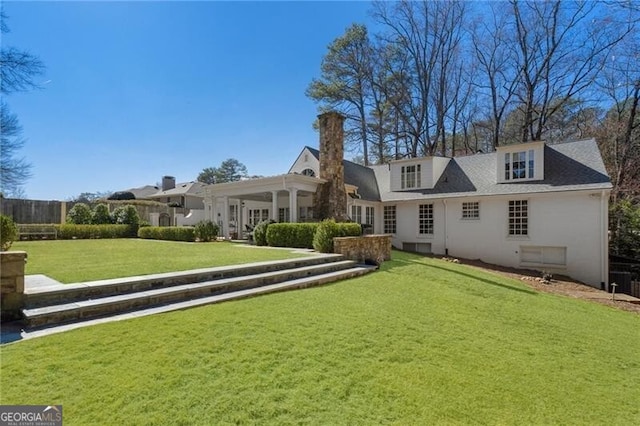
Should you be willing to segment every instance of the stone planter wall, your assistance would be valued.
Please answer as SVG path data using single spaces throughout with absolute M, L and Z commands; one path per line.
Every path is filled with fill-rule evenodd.
M 0 309 L 2 321 L 16 319 L 20 318 L 20 310 L 23 304 L 24 282 L 24 275 L 27 253 L 23 251 L 10 251 L 6 252 L 0 252 Z
M 342 254 L 347 258 L 362 263 L 374 263 L 378 264 L 391 259 L 391 250 L 392 246 L 391 239 L 391 235 L 367 235 L 358 237 L 338 237 L 334 238 L 334 253 Z

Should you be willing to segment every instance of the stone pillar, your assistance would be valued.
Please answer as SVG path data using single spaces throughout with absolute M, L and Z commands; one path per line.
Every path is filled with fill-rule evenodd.
M 23 306 L 24 284 L 24 270 L 27 257 L 27 253 L 23 251 L 10 251 L 6 252 L 0 252 L 0 309 L 2 321 L 18 319 L 22 316 L 20 312 Z
M 333 218 L 339 221 L 345 221 L 347 217 L 347 203 L 344 178 L 344 135 L 343 124 L 346 117 L 336 112 L 329 112 L 319 115 L 320 150 L 319 157 L 319 177 L 327 182 L 318 186 L 314 200 L 314 213 L 317 212 L 319 220 Z

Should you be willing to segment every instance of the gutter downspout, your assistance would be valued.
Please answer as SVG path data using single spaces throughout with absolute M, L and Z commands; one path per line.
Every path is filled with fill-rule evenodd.
M 608 198 L 607 191 L 603 190 L 601 193 L 600 207 L 601 207 L 600 217 L 601 241 L 601 289 L 605 290 L 609 293 L 608 266 L 608 247 L 609 243 L 608 238 Z
M 447 200 L 443 198 L 444 210 L 444 240 L 445 256 L 449 255 L 448 251 L 447 242 L 448 237 L 447 230 Z

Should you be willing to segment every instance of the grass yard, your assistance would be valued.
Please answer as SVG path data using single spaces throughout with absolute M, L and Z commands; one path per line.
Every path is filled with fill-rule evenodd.
M 63 404 L 66 425 L 237 424 L 476 424 L 582 424 L 623 425 L 640 424 L 640 316 L 592 303 L 532 291 L 521 282 L 434 259 L 397 252 L 377 273 L 331 285 L 101 325 L 2 346 L 0 404 Z
M 23 250 L 29 254 L 25 274 L 44 274 L 64 283 L 70 283 L 176 271 L 262 261 L 266 261 L 300 257 L 305 255 L 285 250 L 276 250 L 264 248 L 248 247 L 227 242 L 205 243 L 192 243 L 134 239 L 102 239 L 98 240 L 66 240 L 17 242 L 13 244 L 12 250 Z

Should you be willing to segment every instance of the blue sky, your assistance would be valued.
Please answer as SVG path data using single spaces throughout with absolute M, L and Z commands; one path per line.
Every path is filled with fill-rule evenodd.
M 33 166 L 33 176 L 24 187 L 27 198 L 66 200 L 83 192 L 114 191 L 159 182 L 163 175 L 174 175 L 178 181 L 193 181 L 204 167 L 218 166 L 225 159 L 234 157 L 246 165 L 250 174 L 272 175 L 286 172 L 304 145 L 317 146 L 319 137 L 312 127 L 318 107 L 303 94 L 311 79 L 320 75 L 320 64 L 328 45 L 353 22 L 370 24 L 369 2 L 5 2 L 4 6 L 11 32 L 3 36 L 2 45 L 18 47 L 39 56 L 48 69 L 41 79 L 43 89 L 10 95 L 5 99 L 21 122 L 27 142 L 22 153 Z

